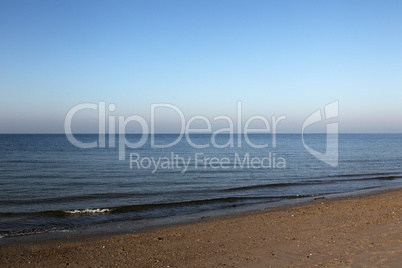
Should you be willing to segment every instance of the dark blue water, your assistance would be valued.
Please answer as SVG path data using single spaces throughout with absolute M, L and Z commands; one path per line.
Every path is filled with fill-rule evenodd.
M 233 147 L 218 148 L 211 143 L 211 135 L 191 135 L 191 141 L 198 145 L 210 145 L 206 148 L 193 148 L 184 137 L 174 146 L 167 148 L 152 148 L 150 138 L 139 148 L 125 148 L 125 160 L 119 160 L 119 137 L 115 138 L 116 146 L 107 142 L 104 148 L 81 149 L 71 144 L 64 135 L 0 135 L 0 236 L 5 237 L 19 234 L 93 226 L 97 224 L 124 221 L 149 220 L 237 206 L 271 202 L 336 193 L 352 192 L 362 189 L 384 187 L 400 187 L 402 183 L 402 134 L 339 134 L 338 164 L 335 168 L 317 159 L 304 148 L 300 134 L 277 134 L 276 147 L 272 147 L 272 135 L 252 135 L 249 140 L 254 144 L 268 144 L 267 148 L 258 149 L 248 145 L 243 136 L 235 136 L 231 140 L 229 135 L 219 135 L 213 138 L 219 146 L 233 140 Z M 304 136 L 306 144 L 318 152 L 325 153 L 327 134 L 309 134 Z M 173 142 L 178 135 L 155 135 L 155 143 L 161 145 Z M 78 140 L 86 143 L 100 140 L 97 135 L 74 135 Z M 141 135 L 125 135 L 132 143 L 139 141 Z M 155 167 L 159 158 L 159 166 Z

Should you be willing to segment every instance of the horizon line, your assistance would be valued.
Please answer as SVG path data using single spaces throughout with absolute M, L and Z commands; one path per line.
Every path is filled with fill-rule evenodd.
M 58 133 L 46 132 L 11 132 L 7 133 L 0 133 L 0 135 L 145 135 L 194 135 L 192 134 L 201 135 L 210 135 L 214 134 L 213 132 L 205 133 L 200 132 L 198 133 L 183 133 L 175 132 L 169 133 L 171 132 L 149 133 L 122 133 L 124 134 L 116 133 L 97 133 L 93 132 L 87 133 L 62 133 L 56 132 Z M 242 132 L 240 133 L 237 132 L 233 133 L 219 133 L 215 135 L 242 135 L 247 134 L 245 135 L 277 134 L 402 134 L 402 132 L 340 132 L 336 133 L 316 132 L 303 132 L 305 133 L 297 132 L 284 132 L 272 133 L 268 132 L 264 133 L 246 133 Z

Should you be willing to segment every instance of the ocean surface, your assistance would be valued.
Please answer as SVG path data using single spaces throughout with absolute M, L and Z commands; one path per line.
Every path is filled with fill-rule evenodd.
M 146 224 L 159 219 L 242 206 L 273 204 L 286 200 L 319 197 L 336 193 L 353 193 L 362 189 L 378 189 L 382 187 L 402 187 L 402 134 L 339 134 L 338 153 L 338 165 L 334 167 L 314 157 L 304 146 L 301 134 L 277 134 L 274 141 L 270 134 L 250 134 L 247 141 L 243 135 L 219 135 L 199 134 L 190 136 L 190 144 L 184 135 L 179 141 L 175 134 L 157 134 L 153 139 L 145 137 L 144 144 L 135 148 L 120 146 L 124 140 L 116 136 L 106 136 L 105 147 L 99 142 L 99 135 L 85 134 L 73 136 L 79 141 L 86 144 L 97 141 L 99 146 L 92 148 L 80 148 L 70 143 L 65 135 L 22 135 L 2 134 L 0 139 L 0 236 L 2 240 L 10 237 L 45 232 L 65 231 L 111 223 L 139 223 Z M 327 134 L 304 134 L 305 145 L 323 154 L 326 150 Z M 126 142 L 139 145 L 142 135 L 125 135 Z M 155 149 L 176 141 L 175 145 Z M 269 146 L 264 148 L 254 148 L 265 144 Z

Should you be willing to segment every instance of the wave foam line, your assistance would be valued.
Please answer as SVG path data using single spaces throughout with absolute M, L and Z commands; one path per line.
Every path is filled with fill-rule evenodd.
M 79 209 L 74 210 L 70 210 L 64 211 L 65 213 L 74 214 L 95 214 L 111 212 L 113 210 L 109 209 L 105 208 L 106 209 L 85 209 L 77 210 Z

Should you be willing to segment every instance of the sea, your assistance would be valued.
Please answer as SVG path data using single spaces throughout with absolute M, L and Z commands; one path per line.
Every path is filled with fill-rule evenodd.
M 193 134 L 189 135 L 169 134 L 127 134 L 123 137 L 118 135 L 78 134 L 68 137 L 64 134 L 1 134 L 0 139 L 0 242 L 4 243 L 14 237 L 26 237 L 36 234 L 80 232 L 97 229 L 105 231 L 124 227 L 133 230 L 175 219 L 179 222 L 187 218 L 221 214 L 276 206 L 318 198 L 325 198 L 339 194 L 352 195 L 358 192 L 402 187 L 402 134 L 341 134 L 334 136 L 323 134 L 232 134 Z M 332 158 L 332 162 L 325 161 L 326 157 Z

